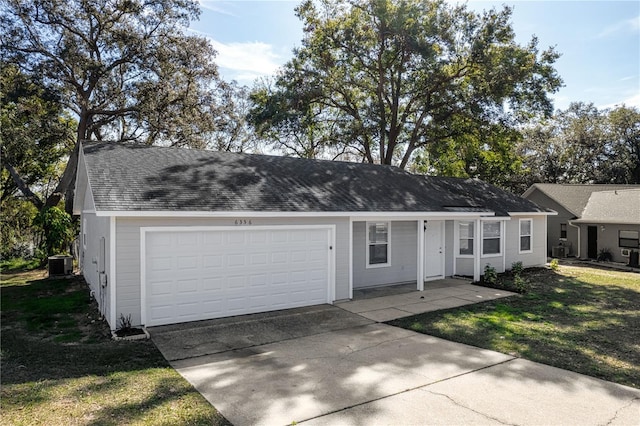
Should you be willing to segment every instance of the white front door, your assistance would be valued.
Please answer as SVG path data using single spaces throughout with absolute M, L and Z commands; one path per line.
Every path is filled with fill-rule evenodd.
M 426 281 L 444 278 L 444 221 L 425 221 L 425 275 L 424 279 Z

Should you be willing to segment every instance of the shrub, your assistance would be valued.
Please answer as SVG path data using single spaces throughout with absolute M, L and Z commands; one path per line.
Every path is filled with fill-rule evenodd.
M 558 259 L 554 259 L 556 258 L 552 259 L 549 266 L 551 270 L 556 271 L 559 269 L 559 263 Z
M 522 273 L 524 268 L 523 267 L 523 263 L 520 261 L 512 263 L 511 268 L 511 270 L 514 276 L 520 276 Z
M 66 252 L 65 247 L 72 241 L 74 236 L 72 220 L 70 215 L 63 210 L 57 207 L 47 207 L 38 213 L 34 220 L 34 224 L 39 228 L 43 236 L 41 248 L 45 256 L 49 256 Z
M 488 263 L 485 267 L 483 277 L 483 282 L 487 284 L 495 285 L 497 284 L 498 276 L 495 268 L 493 267 L 489 264 Z
M 613 258 L 611 252 L 608 248 L 604 248 L 599 251 L 598 257 L 597 255 L 597 260 L 603 262 L 608 262 L 612 261 Z
M 515 275 L 513 282 L 513 286 L 516 291 L 521 294 L 526 293 L 529 289 L 529 285 L 528 281 L 519 275 Z

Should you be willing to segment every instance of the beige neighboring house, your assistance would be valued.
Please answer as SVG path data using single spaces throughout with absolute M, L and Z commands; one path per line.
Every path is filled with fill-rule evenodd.
M 596 259 L 601 250 L 608 250 L 611 254 L 614 262 L 628 263 L 631 250 L 639 251 L 640 227 L 640 185 L 576 185 L 554 184 L 534 184 L 524 193 L 523 197 L 543 207 L 556 211 L 558 216 L 548 216 L 547 251 L 549 256 L 561 258 L 570 256 L 574 257 Z

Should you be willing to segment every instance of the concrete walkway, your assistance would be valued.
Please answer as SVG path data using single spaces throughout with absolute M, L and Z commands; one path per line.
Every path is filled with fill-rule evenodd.
M 377 322 L 384 322 L 421 313 L 456 307 L 511 296 L 517 293 L 472 285 L 469 281 L 457 279 L 444 279 L 425 284 L 425 290 L 396 294 L 337 303 L 338 307 L 360 315 Z

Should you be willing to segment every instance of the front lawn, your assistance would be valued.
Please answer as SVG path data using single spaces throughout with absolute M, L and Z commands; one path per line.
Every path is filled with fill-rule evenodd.
M 583 267 L 561 266 L 557 272 L 545 269 L 525 270 L 523 275 L 530 283 L 530 290 L 524 295 L 453 309 L 422 314 L 390 322 L 389 324 L 463 343 L 493 350 L 630 386 L 640 388 L 640 274 Z
M 25 424 L 62 425 L 81 424 L 104 425 L 137 424 L 194 425 L 229 424 L 185 379 L 172 369 L 150 341 L 112 341 L 107 325 L 99 319 L 96 304 L 90 300 L 88 288 L 81 278 L 63 279 L 44 279 L 45 273 L 42 269 L 2 274 L 1 301 L 2 310 L 1 341 L 1 375 L 2 424 Z

